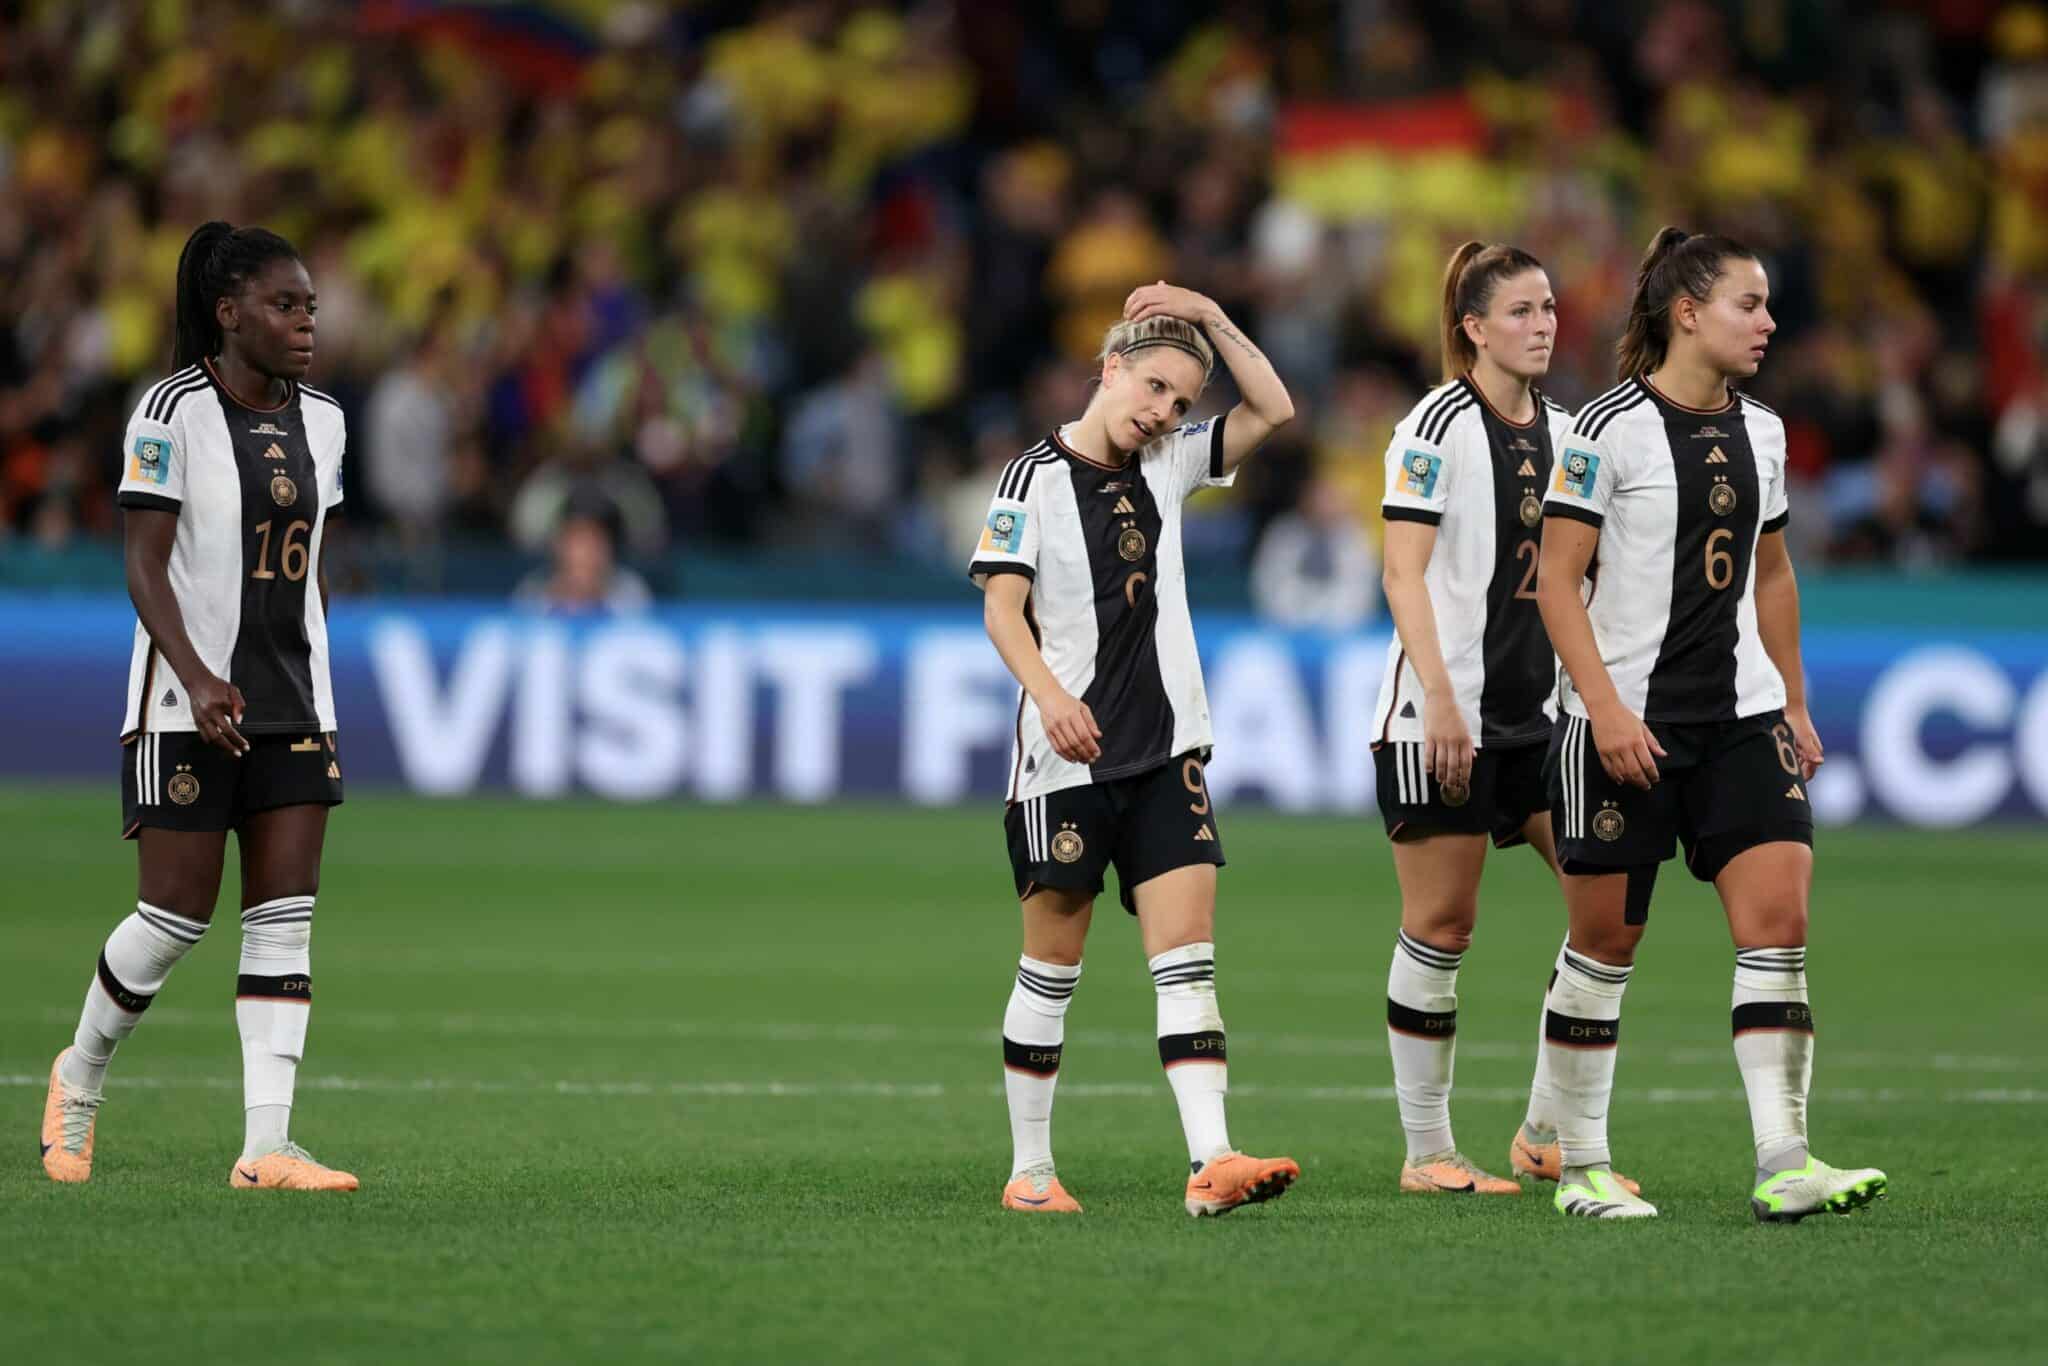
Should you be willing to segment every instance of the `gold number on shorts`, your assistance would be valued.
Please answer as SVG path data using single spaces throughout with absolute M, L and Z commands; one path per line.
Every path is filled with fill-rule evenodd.
M 1198 759 L 1189 758 L 1183 764 L 1183 778 L 1186 789 L 1197 797 L 1197 801 L 1190 804 L 1191 814 L 1207 815 L 1211 808 L 1210 799 L 1205 787 L 1203 766 Z
M 1724 590 L 1731 585 L 1734 575 L 1734 560 L 1731 552 L 1724 548 L 1717 549 L 1717 543 L 1732 542 L 1734 533 L 1725 527 L 1712 531 L 1706 541 L 1705 556 L 1705 578 L 1709 587 L 1715 590 Z
M 1771 733 L 1776 745 L 1779 761 L 1786 772 L 1796 777 L 1801 773 L 1796 749 L 1790 729 L 1787 724 L 1781 722 L 1774 725 Z
M 288 525 L 280 545 L 279 566 L 288 581 L 296 582 L 304 579 L 308 571 L 310 558 L 309 545 L 310 523 L 304 520 L 295 520 Z M 257 566 L 251 573 L 251 578 L 267 580 L 277 578 L 277 571 L 269 567 L 273 522 L 267 520 L 256 528 L 262 539 Z

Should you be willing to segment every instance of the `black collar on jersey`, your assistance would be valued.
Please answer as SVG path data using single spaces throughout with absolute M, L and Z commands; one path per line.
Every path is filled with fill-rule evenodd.
M 1064 441 L 1059 429 L 1055 428 L 1051 434 L 1050 439 L 1059 450 L 1093 468 L 1111 471 L 1128 468 L 1137 454 L 1133 451 L 1121 464 L 1111 465 L 1097 461 L 1079 452 Z
M 1514 430 L 1525 431 L 1535 427 L 1544 415 L 1544 398 L 1540 390 L 1532 384 L 1530 391 L 1534 407 L 1533 415 L 1527 422 L 1517 423 L 1495 409 L 1470 374 L 1466 373 L 1460 376 L 1460 382 L 1474 395 L 1485 410 L 1506 426 Z
M 242 402 L 225 384 L 215 370 L 211 358 L 202 360 L 201 364 L 207 376 L 223 397 L 248 412 L 256 414 L 271 414 L 283 412 L 290 408 L 297 396 L 298 388 L 296 381 L 286 379 L 287 392 L 283 401 L 273 408 L 256 408 Z
M 1714 409 L 1698 409 L 1679 403 L 1665 395 L 1650 382 L 1646 374 L 1638 374 L 1635 381 L 1656 401 L 1688 414 L 1704 416 L 1724 415 L 1737 408 L 1740 402 L 1738 392 L 1732 384 L 1726 386 L 1730 397 L 1724 406 Z

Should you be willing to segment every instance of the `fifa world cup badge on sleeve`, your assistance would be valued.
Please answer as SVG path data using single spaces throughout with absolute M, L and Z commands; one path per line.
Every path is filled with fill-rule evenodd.
M 996 509 L 990 513 L 982 541 L 982 550 L 1006 554 L 1017 554 L 1020 544 L 1027 513 L 1016 509 Z
M 1582 498 L 1591 499 L 1595 485 L 1600 457 L 1590 452 L 1568 447 L 1557 467 L 1557 491 Z
M 1417 450 L 1409 450 L 1404 457 L 1400 491 L 1412 497 L 1432 498 L 1442 465 L 1441 457 Z
M 169 444 L 160 438 L 137 437 L 133 447 L 131 478 L 136 481 L 163 485 L 168 482 Z

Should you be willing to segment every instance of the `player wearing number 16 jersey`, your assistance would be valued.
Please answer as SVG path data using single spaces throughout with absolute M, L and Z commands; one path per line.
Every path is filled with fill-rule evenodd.
M 1689 871 L 1718 890 L 1736 947 L 1731 1023 L 1755 1137 L 1752 1206 L 1759 1219 L 1796 1219 L 1823 1209 L 1847 1213 L 1884 1193 L 1886 1177 L 1874 1169 L 1842 1171 L 1810 1158 L 1805 1131 L 1814 1033 L 1804 968 L 1813 825 L 1805 787 L 1824 756 L 1804 702 L 1797 591 L 1783 536 L 1787 518 L 1785 427 L 1774 412 L 1731 387 L 1757 373 L 1773 330 L 1765 269 L 1752 251 L 1727 238 L 1662 229 L 1643 260 L 1620 353 L 1620 384 L 1579 411 L 1547 492 L 1538 602 L 1565 674 L 1551 752 L 1550 790 L 1570 923 L 1567 947 L 1547 1000 L 1545 1049 L 1559 1098 L 1560 1212 L 1599 1219 L 1655 1216 L 1654 1208 L 1620 1187 L 1610 1171 L 1606 1119 L 1619 1035 L 1619 1014 L 1658 865 L 1682 842 Z M 1589 603 L 1581 589 L 1598 552 Z
M 1387 1033 L 1407 1154 L 1398 1182 L 1402 1191 L 1519 1195 L 1519 1184 L 1484 1171 L 1456 1150 L 1449 1115 L 1457 1013 L 1456 980 L 1476 924 L 1478 891 L 1488 848 L 1528 844 L 1554 868 L 1550 820 L 1541 777 L 1556 667 L 1534 600 L 1542 493 L 1569 417 L 1536 386 L 1548 369 L 1557 326 L 1556 302 L 1541 262 L 1515 247 L 1468 242 L 1456 250 L 1445 271 L 1442 322 L 1444 378 L 1397 427 L 1386 456 L 1385 591 L 1395 625 L 1375 720 L 1378 796 L 1401 889 L 1401 922 L 1388 979 Z M 1538 1148 L 1551 1143 L 1541 1060 L 1528 1112 Z M 1513 1158 L 1522 1168 L 1525 1143 L 1518 1139 Z
M 334 400 L 301 382 L 313 357 L 315 294 L 294 247 L 273 232 L 212 222 L 193 232 L 178 263 L 176 372 L 147 391 L 126 428 L 120 489 L 129 588 L 138 614 L 122 735 L 123 834 L 138 842 L 139 892 L 136 910 L 116 927 L 100 954 L 73 1042 L 53 1063 L 41 1138 L 45 1171 L 60 1183 L 88 1180 L 103 1079 L 115 1047 L 132 1033 L 174 966 L 208 930 L 223 870 L 227 831 L 235 831 L 240 851 L 242 943 L 235 1009 L 244 1054 L 245 1144 L 228 1177 L 235 1188 L 355 1189 L 356 1178 L 320 1165 L 289 1139 L 288 1124 L 310 1006 L 310 931 L 327 810 L 343 798 L 326 636 L 322 548 L 328 517 L 342 502 L 343 415 Z

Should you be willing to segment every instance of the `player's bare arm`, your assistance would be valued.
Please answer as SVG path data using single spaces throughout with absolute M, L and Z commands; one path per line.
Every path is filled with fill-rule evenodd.
M 1655 758 L 1665 753 L 1645 723 L 1623 703 L 1604 665 L 1580 589 L 1598 544 L 1599 529 L 1569 518 L 1547 517 L 1543 523 L 1537 592 L 1538 607 L 1553 647 L 1585 704 L 1602 767 L 1612 779 L 1646 789 L 1659 779 Z
M 1038 708 L 1048 739 L 1060 757 L 1074 763 L 1092 763 L 1101 757 L 1100 730 L 1088 706 L 1068 693 L 1045 663 L 1024 613 L 1032 585 L 1030 580 L 1021 574 L 991 575 L 984 594 L 984 627 L 1006 666 Z
M 1279 428 L 1293 419 L 1294 407 L 1285 386 L 1262 351 L 1254 345 L 1211 298 L 1193 291 L 1161 281 L 1135 289 L 1126 301 L 1124 317 L 1131 322 L 1162 315 L 1176 317 L 1203 327 L 1239 389 L 1240 402 L 1231 410 L 1224 428 L 1223 470 L 1232 471 Z
M 201 738 L 237 756 L 248 752 L 248 743 L 236 728 L 246 711 L 243 696 L 234 684 L 213 674 L 202 662 L 192 644 L 169 577 L 168 565 L 178 526 L 176 512 L 129 507 L 124 513 L 124 556 L 128 590 L 140 620 L 156 648 L 184 685 Z
M 1783 679 L 1786 696 L 1784 715 L 1793 735 L 1795 749 L 1804 779 L 1810 780 L 1824 761 L 1823 748 L 1808 711 L 1800 643 L 1800 609 L 1796 577 L 1782 530 L 1760 536 L 1755 556 L 1754 600 L 1759 633 L 1764 648 Z
M 1474 753 L 1474 741 L 1457 704 L 1456 693 L 1443 658 L 1434 610 L 1424 578 L 1439 533 L 1435 524 L 1391 519 L 1386 526 L 1383 579 L 1386 600 L 1404 651 L 1422 683 L 1424 694 L 1424 765 L 1441 785 L 1469 785 Z

